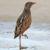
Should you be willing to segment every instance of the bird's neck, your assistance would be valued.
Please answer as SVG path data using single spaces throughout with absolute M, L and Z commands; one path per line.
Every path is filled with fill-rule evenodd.
M 31 14 L 30 9 L 24 9 L 24 12 L 27 14 Z

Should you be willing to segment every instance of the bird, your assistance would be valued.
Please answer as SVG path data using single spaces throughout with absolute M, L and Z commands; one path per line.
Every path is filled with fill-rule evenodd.
M 19 35 L 20 43 L 20 48 L 21 46 L 21 37 L 24 33 L 30 26 L 32 22 L 31 15 L 31 10 L 30 12 L 31 6 L 35 4 L 35 2 L 26 2 L 24 7 L 23 11 L 19 17 L 16 22 L 16 25 L 14 33 L 14 39 L 18 37 Z M 25 36 L 26 36 L 26 35 L 25 34 Z

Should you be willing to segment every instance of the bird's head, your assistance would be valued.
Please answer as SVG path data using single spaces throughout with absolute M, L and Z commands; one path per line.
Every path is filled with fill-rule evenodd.
M 36 2 L 27 2 L 25 5 L 25 9 L 30 9 L 32 5 L 36 4 L 34 3 Z

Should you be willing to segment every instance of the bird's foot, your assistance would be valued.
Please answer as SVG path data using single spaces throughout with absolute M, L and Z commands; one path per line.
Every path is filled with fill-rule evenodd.
M 26 37 L 28 40 L 28 37 L 25 33 L 24 36 L 22 33 L 22 36 Z
M 27 49 L 29 47 L 25 47 L 21 46 L 20 49 Z

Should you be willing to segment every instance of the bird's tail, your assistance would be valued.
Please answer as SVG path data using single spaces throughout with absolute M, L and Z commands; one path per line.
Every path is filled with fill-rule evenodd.
M 18 34 L 14 36 L 14 39 L 18 37 L 20 35 Z
M 17 36 L 18 38 L 17 29 L 17 25 L 15 28 L 14 35 L 14 40 Z
M 16 37 L 17 36 L 14 36 L 14 40 Z

